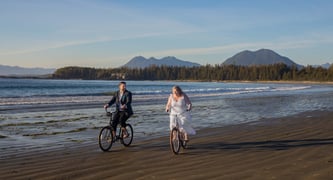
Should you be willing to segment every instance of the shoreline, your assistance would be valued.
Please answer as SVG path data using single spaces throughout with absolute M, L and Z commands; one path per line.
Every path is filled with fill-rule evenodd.
M 145 140 L 135 139 L 131 147 L 125 148 L 116 143 L 110 152 L 102 152 L 96 142 L 64 144 L 52 149 L 37 149 L 29 152 L 21 151 L 6 155 L 2 154 L 0 161 L 0 179 L 103 179 L 107 178 L 118 179 L 154 179 L 158 178 L 175 179 L 201 179 L 205 178 L 218 179 L 333 179 L 333 173 L 333 124 L 333 111 L 310 111 L 287 117 L 267 119 L 236 125 L 231 125 L 215 128 L 206 128 L 198 131 L 198 134 L 192 137 L 188 149 L 182 150 L 179 155 L 173 155 L 170 150 L 168 142 L 168 134 L 162 137 Z
M 270 83 L 275 84 L 273 83 L 282 84 L 308 84 L 327 85 L 333 85 L 333 81 L 312 81 L 298 80 L 300 81 L 294 80 L 275 80 L 277 81 L 259 80 L 250 81 L 246 80 L 213 80 L 209 81 L 201 80 L 140 80 L 143 81 L 156 81 L 175 82 L 213 82 L 232 83 Z M 127 80 L 130 81 L 136 81 L 134 80 Z
M 293 80 L 289 81 L 287 80 L 271 81 L 245 81 L 241 80 L 237 81 L 231 80 L 227 80 L 229 81 L 220 81 L 222 82 L 239 83 L 268 83 L 285 84 L 303 84 L 320 85 L 333 85 L 333 81 L 291 81 Z
M 277 80 L 273 81 L 265 80 L 255 80 L 251 81 L 247 80 L 213 80 L 209 81 L 205 80 L 127 80 L 125 79 L 121 81 L 157 81 L 176 82 L 225 82 L 244 83 L 279 83 L 298 84 L 328 84 L 333 85 L 333 81 L 317 81 L 309 80 L 311 81 L 301 80 Z M 42 76 L 49 76 L 48 74 L 46 75 L 40 75 L 43 77 L 37 76 L 0 76 L 0 78 L 7 79 L 36 79 L 55 80 L 80 80 L 97 81 L 101 80 L 106 81 L 119 81 L 121 80 L 116 80 L 96 79 L 92 80 L 84 79 L 60 79 L 44 77 Z

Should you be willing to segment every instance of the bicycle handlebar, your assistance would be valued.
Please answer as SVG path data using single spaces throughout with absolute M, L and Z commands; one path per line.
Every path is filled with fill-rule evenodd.
M 112 111 L 108 111 L 108 108 L 110 107 L 104 107 L 105 111 L 107 116 L 111 116 L 115 111 L 111 112 Z

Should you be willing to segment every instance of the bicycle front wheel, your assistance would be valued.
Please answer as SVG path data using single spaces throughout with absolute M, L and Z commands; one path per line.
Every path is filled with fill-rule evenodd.
M 179 136 L 179 130 L 177 128 L 173 128 L 170 133 L 170 147 L 172 151 L 174 154 L 178 154 L 180 150 L 181 144 Z
M 99 147 L 100 147 L 102 151 L 107 151 L 112 147 L 114 136 L 113 138 L 112 131 L 112 127 L 108 126 L 104 127 L 100 130 L 100 131 L 98 139 L 99 141 Z
M 122 134 L 121 142 L 122 144 L 127 147 L 128 145 L 129 147 L 132 142 L 134 135 L 133 129 L 131 125 L 130 124 L 126 124 L 126 128 L 125 126 L 127 133 L 127 134 L 129 136 L 125 137 L 122 135 L 125 133 L 121 132 L 121 136 Z

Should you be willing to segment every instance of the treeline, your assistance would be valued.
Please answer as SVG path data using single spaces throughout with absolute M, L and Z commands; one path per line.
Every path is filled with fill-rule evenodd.
M 117 80 L 121 79 L 128 80 L 184 80 L 207 81 L 241 80 L 248 81 L 277 81 L 281 80 L 300 81 L 333 81 L 333 64 L 327 69 L 320 67 L 316 67 L 308 66 L 298 70 L 296 67 L 289 67 L 284 64 L 275 64 L 273 65 L 247 66 L 225 65 L 208 65 L 197 67 L 182 67 L 160 66 L 152 66 L 145 68 L 112 68 L 106 69 L 82 67 L 65 67 L 56 70 L 52 77 L 58 79 L 75 79 L 98 80 Z

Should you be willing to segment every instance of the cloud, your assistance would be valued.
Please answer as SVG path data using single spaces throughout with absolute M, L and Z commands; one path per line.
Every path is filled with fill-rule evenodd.
M 172 49 L 162 51 L 142 52 L 141 55 L 146 56 L 167 56 L 172 55 L 176 56 L 183 55 L 201 55 L 216 54 L 220 54 L 232 52 L 238 52 L 242 50 L 255 50 L 263 48 L 271 49 L 276 50 L 295 49 L 311 47 L 312 46 L 323 43 L 333 43 L 333 38 L 324 38 L 323 39 L 319 39 L 297 40 L 291 40 L 276 42 L 262 42 L 246 43 L 248 42 L 242 43 L 235 43 L 226 45 L 218 46 L 207 47 L 197 48 Z
M 16 50 L 12 51 L 0 52 L 0 55 L 14 55 L 25 54 L 39 52 L 46 51 L 52 49 L 62 48 L 70 46 L 75 46 L 87 44 L 102 42 L 106 41 L 104 40 L 95 40 L 91 41 L 87 40 L 88 41 L 78 41 L 64 42 L 56 44 L 50 45 L 48 45 L 44 47 L 37 47 L 26 49 Z
M 65 41 L 57 43 L 50 42 L 47 44 L 45 44 L 41 47 L 35 47 L 24 49 L 15 50 L 9 51 L 0 51 L 0 55 L 18 55 L 23 54 L 36 53 L 45 51 L 53 49 L 57 49 L 69 47 L 73 46 L 77 46 L 102 43 L 117 41 L 128 40 L 142 38 L 155 37 L 168 35 L 173 34 L 173 35 L 180 34 L 185 34 L 197 31 L 195 30 L 179 30 L 181 31 L 173 32 L 148 32 L 129 35 L 124 36 L 120 36 L 113 38 L 109 37 L 105 37 L 88 40 L 67 41 Z

